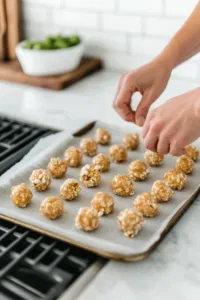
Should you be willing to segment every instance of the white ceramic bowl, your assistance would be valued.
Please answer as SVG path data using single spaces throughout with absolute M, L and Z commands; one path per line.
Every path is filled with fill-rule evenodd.
M 36 76 L 41 76 L 56 75 L 71 71 L 77 68 L 79 64 L 83 54 L 84 47 L 82 42 L 75 46 L 68 48 L 52 50 L 42 50 L 24 49 L 23 47 L 26 41 L 23 41 L 17 45 L 16 50 L 16 54 L 19 61 L 24 72 L 29 75 Z

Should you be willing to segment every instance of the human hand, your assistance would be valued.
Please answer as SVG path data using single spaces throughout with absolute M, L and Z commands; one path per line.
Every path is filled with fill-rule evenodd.
M 159 107 L 154 109 L 148 113 L 147 118 L 144 125 L 142 135 L 144 139 L 144 143 L 146 148 L 159 153 L 164 154 L 170 153 L 175 156 L 179 156 L 185 153 L 184 147 L 197 139 L 200 135 L 200 88 L 196 89 L 179 96 L 173 98 L 169 100 L 164 104 Z
M 163 59 L 157 58 L 151 62 L 141 67 L 136 70 L 122 74 L 119 81 L 116 95 L 113 104 L 114 108 L 123 119 L 129 122 L 133 122 L 140 126 L 144 126 L 143 125 L 149 109 L 151 105 L 161 94 L 164 90 L 167 84 L 170 77 L 171 71 L 169 68 L 167 63 Z M 140 103 L 137 108 L 136 112 L 131 110 L 131 98 L 134 92 L 140 92 L 142 96 Z

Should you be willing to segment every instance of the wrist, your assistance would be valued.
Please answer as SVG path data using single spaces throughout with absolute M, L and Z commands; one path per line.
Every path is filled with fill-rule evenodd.
M 171 41 L 163 50 L 158 56 L 157 58 L 165 67 L 168 71 L 169 72 L 171 73 L 175 67 L 176 67 L 181 63 L 181 59 L 180 59 L 182 55 L 180 49 L 181 48 L 179 45 L 178 40 L 174 38 Z
M 169 56 L 165 53 L 161 53 L 161 54 L 157 56 L 155 60 L 164 68 L 165 68 L 165 71 L 166 69 L 168 73 L 171 74 L 171 71 L 172 73 L 174 66 L 172 65 L 174 65 Z
M 169 75 L 169 77 L 173 69 L 173 65 L 170 59 L 165 53 L 161 53 L 161 54 L 157 56 L 154 60 L 156 63 L 157 64 L 163 68 Z

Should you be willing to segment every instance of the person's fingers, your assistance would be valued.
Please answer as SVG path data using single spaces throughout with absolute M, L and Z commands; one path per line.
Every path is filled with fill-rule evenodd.
M 122 73 L 118 82 L 117 90 L 115 96 L 113 103 L 114 103 L 117 98 L 118 94 L 120 90 L 124 80 L 127 74 L 128 73 L 123 72 L 125 73 Z
M 130 105 L 131 101 L 131 98 L 134 91 L 130 86 L 129 82 L 125 78 L 121 85 L 121 87 L 118 93 L 117 97 L 114 102 L 114 105 L 113 105 L 115 109 L 124 120 L 131 122 L 135 122 L 135 114 L 132 110 Z
M 121 102 L 117 103 L 116 104 L 115 109 L 118 113 L 125 121 L 130 122 L 135 122 L 135 119 L 134 112 L 133 112 L 128 104 Z
M 175 147 L 172 145 L 170 145 L 170 151 L 169 151 L 172 156 L 180 156 L 184 154 L 185 154 L 185 153 L 184 149 L 173 148 Z
M 154 116 L 154 109 L 153 111 L 149 111 L 146 118 L 145 122 L 142 129 L 142 138 L 145 139 L 145 137 L 147 134 L 150 128 L 150 123 Z
M 152 134 L 150 131 L 146 136 L 144 140 L 144 144 L 147 150 L 148 149 L 152 151 L 156 152 L 157 148 L 157 145 L 159 137 L 156 135 L 152 135 Z
M 157 152 L 161 154 L 168 154 L 170 150 L 170 143 L 169 139 L 165 134 L 161 134 L 159 138 L 159 140 L 157 146 Z
M 142 137 L 144 140 L 150 128 L 150 123 L 146 120 L 143 127 L 142 132 Z
M 143 95 L 142 98 L 142 99 L 138 106 L 135 114 L 136 118 L 136 124 L 140 126 L 143 126 L 150 107 L 152 103 L 156 100 L 153 89 L 149 90 L 146 90 Z
M 185 149 L 184 148 L 186 143 L 184 143 L 184 139 L 181 139 L 181 138 L 177 136 L 175 141 L 172 141 L 170 145 L 170 151 L 169 151 L 171 155 L 176 156 L 180 156 L 184 154 L 185 153 Z

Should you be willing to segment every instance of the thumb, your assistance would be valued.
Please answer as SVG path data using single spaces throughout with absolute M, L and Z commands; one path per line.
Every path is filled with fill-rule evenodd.
M 147 90 L 143 95 L 141 101 L 138 106 L 136 110 L 135 117 L 136 115 L 136 124 L 139 126 L 143 126 L 147 115 L 150 107 L 152 103 L 156 100 L 155 96 L 152 90 Z

